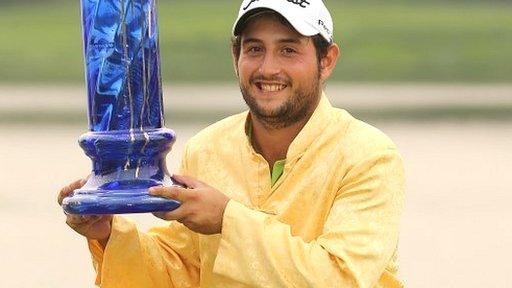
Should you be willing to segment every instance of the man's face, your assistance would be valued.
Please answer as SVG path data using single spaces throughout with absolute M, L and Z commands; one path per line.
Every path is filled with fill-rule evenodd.
M 319 66 L 314 45 L 311 38 L 302 36 L 292 29 L 282 24 L 274 15 L 262 15 L 248 24 L 241 36 L 241 47 L 240 56 L 237 63 L 237 67 L 242 94 L 253 115 L 263 122 L 268 127 L 276 129 L 286 127 L 303 119 L 312 112 L 319 100 L 321 91 L 320 84 Z

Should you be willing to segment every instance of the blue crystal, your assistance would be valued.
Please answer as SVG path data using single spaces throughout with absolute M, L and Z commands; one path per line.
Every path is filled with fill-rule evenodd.
M 87 72 L 87 80 L 90 117 L 89 121 L 91 131 L 107 131 L 137 128 L 153 128 L 162 127 L 162 99 L 156 8 L 155 0 L 82 0 L 82 11 L 84 35 L 84 44 Z M 135 107 L 139 109 L 126 109 Z
M 89 119 L 90 132 L 80 136 L 80 146 L 93 161 L 93 171 L 85 186 L 75 191 L 74 196 L 64 199 L 63 206 L 68 213 L 83 214 L 129 213 L 173 210 L 179 206 L 178 202 L 161 198 L 149 196 L 147 189 L 158 185 L 180 185 L 171 179 L 165 165 L 165 156 L 170 150 L 176 138 L 173 131 L 163 127 L 163 105 L 161 84 L 156 0 L 82 0 L 81 4 Z
M 124 61 L 122 53 L 116 50 L 114 50 L 102 63 L 99 73 L 96 92 L 101 95 L 106 95 L 113 96 L 113 99 L 117 99 L 121 92 L 123 87 L 128 64 Z

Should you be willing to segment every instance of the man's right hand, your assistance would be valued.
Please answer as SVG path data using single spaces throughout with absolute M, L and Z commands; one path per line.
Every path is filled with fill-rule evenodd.
M 89 239 L 94 239 L 100 242 L 101 245 L 105 248 L 111 233 L 112 215 L 81 215 L 67 214 L 66 212 L 66 222 L 73 230 Z M 71 195 L 75 189 L 79 189 L 86 183 L 86 179 L 81 179 L 71 183 L 67 187 L 62 188 L 58 196 L 58 203 L 62 206 L 63 199 Z

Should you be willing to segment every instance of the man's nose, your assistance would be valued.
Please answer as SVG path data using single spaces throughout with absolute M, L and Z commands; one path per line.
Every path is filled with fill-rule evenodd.
M 259 72 L 263 75 L 268 75 L 268 76 L 272 75 L 276 75 L 280 73 L 281 71 L 281 66 L 276 56 L 271 53 L 266 53 L 261 63 L 259 68 Z

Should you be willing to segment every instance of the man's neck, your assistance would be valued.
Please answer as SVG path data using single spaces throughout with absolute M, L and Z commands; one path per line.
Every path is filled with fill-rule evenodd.
M 289 146 L 304 127 L 311 117 L 315 109 L 311 109 L 305 117 L 299 121 L 283 128 L 274 128 L 270 127 L 251 114 L 251 122 L 252 128 L 251 143 L 255 150 L 262 155 L 269 165 L 270 170 L 272 170 L 275 162 L 286 158 Z M 318 101 L 317 104 L 314 108 L 318 105 Z

